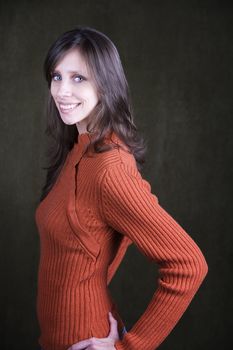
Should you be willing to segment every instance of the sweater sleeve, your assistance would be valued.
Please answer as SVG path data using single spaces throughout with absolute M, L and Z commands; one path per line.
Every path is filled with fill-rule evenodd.
M 122 340 L 118 340 L 114 345 L 117 350 L 155 350 L 169 334 L 183 314 L 200 286 L 208 271 L 208 265 L 199 247 L 183 228 L 159 205 L 158 198 L 152 193 L 150 184 L 144 179 L 135 167 L 121 163 L 112 166 L 107 169 L 102 180 L 101 189 L 101 206 L 104 219 L 108 225 L 128 237 L 147 258 L 158 264 L 159 276 L 154 294 L 144 312 Z

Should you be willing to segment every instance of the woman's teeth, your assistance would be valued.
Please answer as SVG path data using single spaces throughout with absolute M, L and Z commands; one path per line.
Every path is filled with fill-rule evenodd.
M 60 109 L 62 110 L 66 110 L 67 111 L 72 110 L 76 107 L 82 103 L 78 103 L 76 104 L 70 104 L 62 105 L 64 104 L 59 104 Z

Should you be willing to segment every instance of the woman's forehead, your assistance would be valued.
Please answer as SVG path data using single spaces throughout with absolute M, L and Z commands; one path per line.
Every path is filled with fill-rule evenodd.
M 73 48 L 63 54 L 62 56 L 55 65 L 55 69 L 63 71 L 71 74 L 78 71 L 81 74 L 87 74 L 88 72 L 88 66 L 86 61 L 84 55 L 83 56 L 78 48 Z

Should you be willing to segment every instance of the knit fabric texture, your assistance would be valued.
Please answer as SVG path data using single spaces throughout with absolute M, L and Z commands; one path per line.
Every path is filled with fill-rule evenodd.
M 144 312 L 133 326 L 122 338 L 115 342 L 115 350 L 155 350 L 172 330 L 187 308 L 208 272 L 208 265 L 199 247 L 181 225 L 159 204 L 158 197 L 152 193 L 150 184 L 142 176 L 137 168 L 135 159 L 117 135 L 113 132 L 110 138 L 106 138 L 105 142 L 116 146 L 112 150 L 87 156 L 86 149 L 93 135 L 86 132 L 78 135 L 73 147 L 69 152 L 58 178 L 50 191 L 37 207 L 35 213 L 35 219 L 40 238 L 40 258 L 38 272 L 37 312 L 40 329 L 39 343 L 44 350 L 65 350 L 79 341 L 92 337 L 104 338 L 108 336 L 110 329 L 108 311 L 112 312 L 118 323 L 119 335 L 125 326 L 116 304 L 111 295 L 108 286 L 119 266 L 129 245 L 133 243 L 148 259 L 157 265 L 159 274 L 154 293 Z M 120 143 L 124 148 L 120 148 Z

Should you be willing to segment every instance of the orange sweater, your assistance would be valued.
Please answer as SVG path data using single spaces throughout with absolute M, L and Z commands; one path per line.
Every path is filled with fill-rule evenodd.
M 41 331 L 39 342 L 44 350 L 65 350 L 78 341 L 92 337 L 107 337 L 110 329 L 108 315 L 110 310 L 118 321 L 119 334 L 124 325 L 109 290 L 108 285 L 122 260 L 128 246 L 132 243 L 149 259 L 158 264 L 159 274 L 158 285 L 152 298 L 145 311 L 130 330 L 115 345 L 116 350 L 153 350 L 157 348 L 174 327 L 190 303 L 206 275 L 208 270 L 206 261 L 201 251 L 194 241 L 176 221 L 159 205 L 157 197 L 151 193 L 151 186 L 141 175 L 137 169 L 135 159 L 131 153 L 118 148 L 89 157 L 85 153 L 85 148 L 91 140 L 91 133 L 79 134 L 76 142 L 68 155 L 65 163 L 53 188 L 36 209 L 35 217 L 40 237 L 40 259 L 38 276 L 37 312 Z M 106 142 L 122 142 L 114 132 L 111 139 L 106 137 Z

